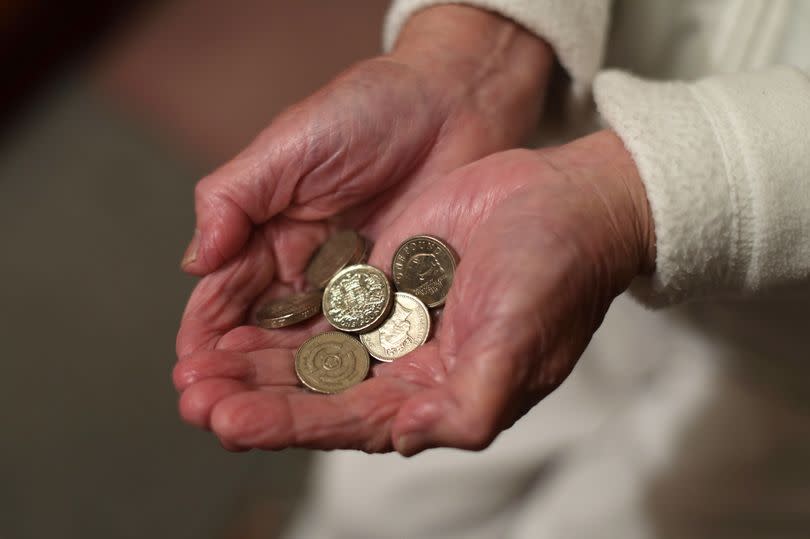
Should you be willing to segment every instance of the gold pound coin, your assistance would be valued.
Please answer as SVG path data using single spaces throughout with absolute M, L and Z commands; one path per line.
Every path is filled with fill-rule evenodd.
M 370 361 L 367 351 L 357 339 L 340 332 L 327 332 L 313 337 L 304 342 L 297 351 L 295 357 L 295 371 L 300 381 L 311 390 L 321 393 L 337 393 L 345 390 L 363 381 L 368 374 Z
M 314 288 L 323 289 L 332 277 L 339 271 L 347 266 L 364 262 L 367 243 L 365 239 L 353 230 L 340 230 L 327 239 L 314 254 L 309 262 L 305 273 L 308 281 Z
M 426 306 L 431 308 L 440 306 L 444 303 L 453 281 L 456 265 L 456 258 L 452 249 L 440 239 L 425 235 L 421 235 L 410 238 L 400 245 L 396 252 L 392 261 L 392 271 L 394 282 L 398 291 L 406 292 L 412 294 L 421 300 Z
M 323 294 L 322 307 L 324 315 L 331 325 L 340 330 L 351 332 L 364 332 L 373 330 L 385 320 L 391 308 L 393 292 L 387 277 L 381 270 L 368 265 L 361 264 L 348 267 L 340 271 L 329 281 Z
M 423 302 L 413 295 L 402 292 L 396 292 L 394 305 L 391 314 L 381 326 L 374 331 L 360 335 L 360 340 L 372 356 L 379 360 L 389 362 L 401 357 L 409 353 L 426 342 L 430 332 L 430 314 Z
M 256 316 L 259 326 L 269 329 L 275 329 L 289 326 L 307 320 L 320 312 L 322 295 L 320 291 L 312 291 L 295 294 L 287 297 L 275 299 L 265 305 L 258 311 Z

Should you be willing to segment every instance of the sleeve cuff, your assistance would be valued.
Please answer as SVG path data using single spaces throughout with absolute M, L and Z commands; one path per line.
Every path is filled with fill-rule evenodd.
M 637 280 L 630 289 L 644 302 L 655 307 L 698 297 L 741 294 L 806 278 L 810 273 L 810 242 L 806 240 L 810 227 L 810 153 L 806 144 L 810 137 L 810 86 L 806 76 L 792 68 L 778 67 L 759 72 L 717 76 L 694 83 L 645 81 L 622 72 L 610 71 L 599 75 L 594 86 L 595 100 L 603 118 L 622 140 L 635 161 L 646 189 L 655 225 L 657 254 L 656 271 L 651 277 Z

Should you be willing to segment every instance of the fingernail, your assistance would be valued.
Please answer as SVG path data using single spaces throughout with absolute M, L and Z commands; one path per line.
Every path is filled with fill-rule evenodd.
M 395 447 L 398 452 L 405 457 L 409 457 L 417 454 L 427 448 L 428 439 L 421 433 L 415 432 L 398 437 Z
M 190 264 L 196 261 L 199 247 L 199 230 L 195 229 L 193 237 L 183 256 L 181 263 L 181 267 L 185 268 Z

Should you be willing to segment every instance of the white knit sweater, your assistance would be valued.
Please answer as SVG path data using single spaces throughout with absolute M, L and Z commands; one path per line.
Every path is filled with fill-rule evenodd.
M 651 304 L 666 304 L 697 297 L 748 294 L 781 285 L 806 283 L 810 275 L 810 78 L 800 68 L 810 67 L 810 4 L 802 0 L 761 0 L 713 1 L 623 0 L 615 4 L 612 24 L 606 0 L 462 0 L 467 4 L 491 10 L 513 19 L 550 42 L 578 93 L 592 89 L 601 117 L 619 135 L 634 158 L 644 182 L 654 218 L 657 246 L 657 269 L 652 278 L 635 284 L 635 292 Z M 442 0 L 395 0 L 388 15 L 384 36 L 386 48 L 392 45 L 401 26 L 412 13 Z M 605 56 L 614 69 L 602 71 Z M 773 66 L 781 62 L 791 62 L 798 67 Z M 653 82 L 638 76 L 661 79 L 665 82 Z M 675 82 L 679 79 L 698 79 L 694 82 Z
M 808 393 L 810 334 L 810 147 L 810 81 L 795 68 L 766 66 L 781 62 L 810 68 L 810 0 L 619 0 L 610 14 L 606 0 L 455 0 L 500 12 L 551 42 L 579 97 L 592 89 L 603 118 L 620 135 L 639 166 L 654 213 L 658 247 L 657 273 L 634 288 L 655 304 L 702 296 L 713 297 L 651 312 L 620 296 L 568 381 L 481 454 L 439 449 L 406 461 L 395 455 L 368 456 L 351 451 L 320 455 L 315 503 L 303 514 L 295 538 L 377 537 L 553 539 L 675 537 L 737 539 L 808 536 L 807 450 L 810 446 Z M 442 0 L 395 0 L 384 31 L 389 49 L 404 21 L 416 10 Z M 793 285 L 767 294 L 760 290 L 781 283 Z M 713 295 L 719 294 L 752 297 L 721 300 Z M 603 64 L 621 68 L 600 73 Z M 548 133 L 558 142 L 566 134 Z

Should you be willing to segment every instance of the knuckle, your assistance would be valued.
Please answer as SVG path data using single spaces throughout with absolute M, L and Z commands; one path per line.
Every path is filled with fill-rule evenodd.
M 200 202 L 206 199 L 211 190 L 210 183 L 210 175 L 209 177 L 205 177 L 197 182 L 194 187 L 194 195 L 195 201 Z
M 247 434 L 250 429 L 255 427 L 250 424 L 250 407 L 240 403 L 225 402 L 215 407 L 211 416 L 211 425 L 212 429 L 221 440 L 233 443 L 238 439 Z
M 194 198 L 196 207 L 198 211 L 207 209 L 215 205 L 214 201 L 222 196 L 224 187 L 220 179 L 219 172 L 215 172 L 202 178 L 195 184 L 194 191 Z
M 190 360 L 182 360 L 176 363 L 172 371 L 172 379 L 174 387 L 178 392 L 182 392 L 192 384 L 194 380 L 194 371 L 190 367 Z
M 458 444 L 459 448 L 477 451 L 485 449 L 491 444 L 495 437 L 494 430 L 487 422 L 476 421 L 467 423 L 469 424 L 459 426 L 457 433 Z
M 487 448 L 492 442 L 493 438 L 489 432 L 479 431 L 477 430 L 471 433 L 467 441 L 467 448 L 472 450 L 479 451 Z
M 193 426 L 203 428 L 207 427 L 210 404 L 203 393 L 193 386 L 185 391 L 181 396 L 178 407 L 181 418 L 187 423 Z
M 278 441 L 279 436 L 289 427 L 284 417 L 263 406 L 258 405 L 250 399 L 235 398 L 215 407 L 212 413 L 211 420 L 212 429 L 220 439 L 239 446 L 260 447 L 272 449 Z

